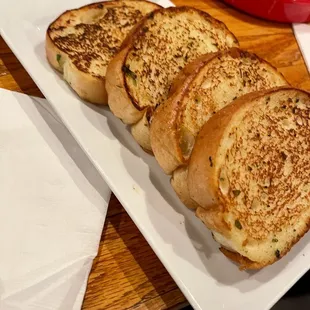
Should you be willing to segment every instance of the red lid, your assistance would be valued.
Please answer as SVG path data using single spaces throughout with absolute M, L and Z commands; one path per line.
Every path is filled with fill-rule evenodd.
M 299 23 L 310 22 L 310 0 L 223 0 L 226 2 L 237 8 L 255 16 L 274 21 L 283 22 L 295 23 Z

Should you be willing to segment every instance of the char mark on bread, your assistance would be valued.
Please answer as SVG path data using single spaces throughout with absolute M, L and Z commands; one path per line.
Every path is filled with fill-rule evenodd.
M 252 267 L 260 268 L 273 263 L 285 255 L 300 238 L 310 229 L 310 178 L 308 173 L 310 166 L 310 94 L 302 90 L 286 87 L 282 87 L 265 91 L 252 93 L 241 97 L 214 115 L 204 126 L 198 136 L 190 161 L 188 175 L 188 186 L 191 198 L 200 206 L 197 211 L 198 215 L 226 250 L 237 253 L 253 263 Z

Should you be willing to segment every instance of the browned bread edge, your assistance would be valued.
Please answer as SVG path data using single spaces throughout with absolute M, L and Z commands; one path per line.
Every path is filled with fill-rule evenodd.
M 55 20 L 50 23 L 46 32 L 45 46 L 46 56 L 52 67 L 58 71 L 65 74 L 64 78 L 65 78 L 71 87 L 81 98 L 94 104 L 99 104 L 108 105 L 108 97 L 106 89 L 106 78 L 102 77 L 100 78 L 83 72 L 78 69 L 63 50 L 56 46 L 50 36 L 51 28 L 55 22 L 56 22 L 67 14 L 78 11 L 79 12 L 84 10 L 86 11 L 101 4 L 103 5 L 116 3 L 119 1 L 101 1 L 82 6 L 71 10 L 67 10 L 58 16 Z M 142 0 L 140 2 L 147 2 L 161 9 L 159 5 L 150 1 Z M 57 62 L 57 57 L 61 58 L 66 67 L 58 61 Z
M 226 126 L 237 111 L 246 103 L 258 98 L 269 95 L 279 90 L 288 90 L 295 89 L 310 95 L 307 91 L 289 86 L 284 86 L 261 91 L 255 92 L 244 95 L 233 102 L 221 110 L 210 119 L 204 126 L 200 132 L 196 140 L 196 144 L 192 153 L 189 165 L 188 178 L 188 187 L 191 198 L 201 206 L 197 209 L 196 214 L 204 223 L 209 229 L 219 232 L 225 236 L 229 232 L 229 228 L 222 220 L 222 215 L 226 207 L 220 204 L 217 194 L 216 177 L 212 167 L 216 163 L 217 147 L 225 131 Z M 277 261 L 289 252 L 294 245 L 310 230 L 310 222 L 308 222 L 307 227 L 287 244 L 285 250 L 281 251 L 278 256 L 265 263 L 254 262 L 239 254 L 226 249 L 222 247 L 221 250 L 223 254 L 240 265 L 240 269 L 259 269 L 272 264 Z M 206 154 L 211 158 L 209 164 L 205 159 Z
M 177 126 L 177 120 L 180 107 L 179 108 L 179 103 L 185 95 L 187 90 L 195 76 L 206 63 L 217 55 L 217 53 L 210 53 L 200 57 L 185 67 L 179 74 L 172 85 L 170 92 L 171 95 L 165 103 L 158 107 L 154 114 L 150 128 L 150 132 L 151 146 L 154 154 L 159 164 L 166 174 L 171 174 L 178 167 L 187 163 L 183 156 L 179 143 L 180 135 Z
M 201 69 L 209 62 L 220 55 L 227 54 L 238 54 L 243 53 L 248 54 L 247 51 L 234 47 L 226 51 L 221 51 L 204 55 L 186 66 L 176 79 L 171 89 L 172 94 L 166 102 L 158 108 L 154 115 L 150 129 L 151 133 L 151 144 L 153 152 L 159 164 L 165 172 L 165 173 L 170 174 L 179 167 L 188 163 L 188 159 L 183 156 L 179 141 L 180 141 L 180 135 L 178 125 L 177 123 L 179 114 L 181 110 L 179 103 L 185 96 L 189 87 Z M 261 62 L 266 63 L 281 75 L 285 81 L 285 78 L 276 68 L 266 61 L 256 55 L 255 55 Z
M 117 54 L 108 67 L 106 78 L 107 79 L 106 86 L 108 94 L 108 103 L 112 112 L 126 124 L 131 124 L 138 128 L 137 130 L 132 130 L 133 136 L 144 149 L 151 151 L 152 149 L 149 135 L 150 134 L 149 124 L 145 124 L 145 118 L 142 117 L 147 113 L 150 115 L 155 111 L 141 109 L 130 93 L 124 74 L 122 70 L 123 66 L 126 61 L 127 56 L 135 41 L 139 36 L 143 36 L 142 28 L 145 20 L 147 20 L 152 14 L 156 14 L 157 10 L 155 10 L 144 17 L 137 25 L 132 33 L 125 39 L 122 50 Z M 229 30 L 223 22 L 215 19 L 207 13 L 189 6 L 181 6 L 179 7 L 172 7 L 164 9 L 166 10 L 171 10 L 183 12 L 189 9 L 194 10 L 208 19 L 212 17 L 213 24 L 216 20 L 217 27 L 223 27 L 223 30 L 228 31 L 233 36 L 234 36 Z M 113 76 L 117 75 L 118 88 L 122 89 L 122 93 L 126 92 L 128 95 L 122 95 L 118 101 L 111 99 L 116 97 L 112 91 L 119 92 L 116 88 L 116 81 Z M 236 42 L 239 41 L 234 37 Z M 142 131 L 142 136 L 139 135 Z M 172 92 L 174 87 L 172 85 Z M 182 79 L 181 75 L 179 78 Z

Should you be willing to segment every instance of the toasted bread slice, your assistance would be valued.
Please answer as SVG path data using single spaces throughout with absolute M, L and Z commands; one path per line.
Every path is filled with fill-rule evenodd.
M 244 95 L 237 99 L 210 118 L 198 135 L 190 160 L 188 172 L 188 186 L 191 198 L 200 206 L 197 210 L 197 215 L 213 233 L 216 240 L 222 245 L 224 254 L 239 263 L 242 269 L 259 269 L 275 262 L 289 252 L 293 245 L 298 242 L 310 228 L 310 176 L 308 172 L 310 168 L 310 93 L 290 87 L 283 87 Z
M 238 41 L 225 25 L 204 12 L 190 7 L 169 7 L 171 8 L 157 10 L 145 17 L 136 28 L 135 34 L 128 38 L 126 47 L 111 61 L 107 71 L 107 87 L 109 105 L 113 113 L 125 123 L 133 125 L 132 134 L 143 148 L 151 151 L 149 136 L 149 123 L 152 117 L 154 110 L 166 100 L 173 80 L 177 75 L 187 64 L 203 54 L 229 48 L 238 45 Z
M 119 1 L 113 1 L 93 3 L 74 10 L 67 11 L 58 17 L 48 28 L 46 36 L 46 49 L 47 59 L 54 68 L 63 73 L 64 78 L 71 86 L 80 97 L 92 103 L 99 104 L 107 104 L 107 96 L 105 86 L 105 77 L 107 66 L 111 59 L 119 50 L 124 40 L 128 34 L 139 21 L 147 14 L 161 7 L 156 4 L 147 1 L 131 0 L 121 0 Z
M 286 85 L 288 84 L 280 72 L 271 65 L 254 54 L 235 48 L 229 50 L 206 55 L 186 67 L 176 79 L 173 86 L 173 93 L 166 102 L 159 107 L 154 115 L 151 126 L 151 143 L 154 154 L 160 165 L 167 174 L 170 174 L 179 167 L 187 163 L 191 153 L 195 138 L 201 128 L 212 115 L 231 102 L 242 95 L 255 91 Z
M 152 121 L 150 133 L 152 149 L 156 158 L 160 165 L 167 174 L 173 174 L 171 184 L 184 204 L 191 208 L 196 208 L 196 204 L 189 197 L 185 175 L 185 169 L 195 141 L 196 136 L 203 125 L 212 115 L 231 102 L 242 95 L 251 92 L 286 85 L 287 83 L 283 76 L 271 65 L 254 54 L 235 48 L 229 50 L 206 55 L 186 67 L 184 71 L 176 79 L 173 86 L 173 93 L 168 100 L 157 109 Z

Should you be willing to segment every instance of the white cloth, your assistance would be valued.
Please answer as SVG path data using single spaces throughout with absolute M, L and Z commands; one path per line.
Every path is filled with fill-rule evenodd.
M 310 25 L 308 24 L 293 24 L 293 27 L 295 35 L 306 64 L 309 72 L 310 72 Z
M 80 309 L 84 297 L 87 280 L 92 264 L 93 258 L 96 256 L 110 196 L 110 190 L 76 142 L 51 109 L 47 101 L 0 89 L 0 310 Z

